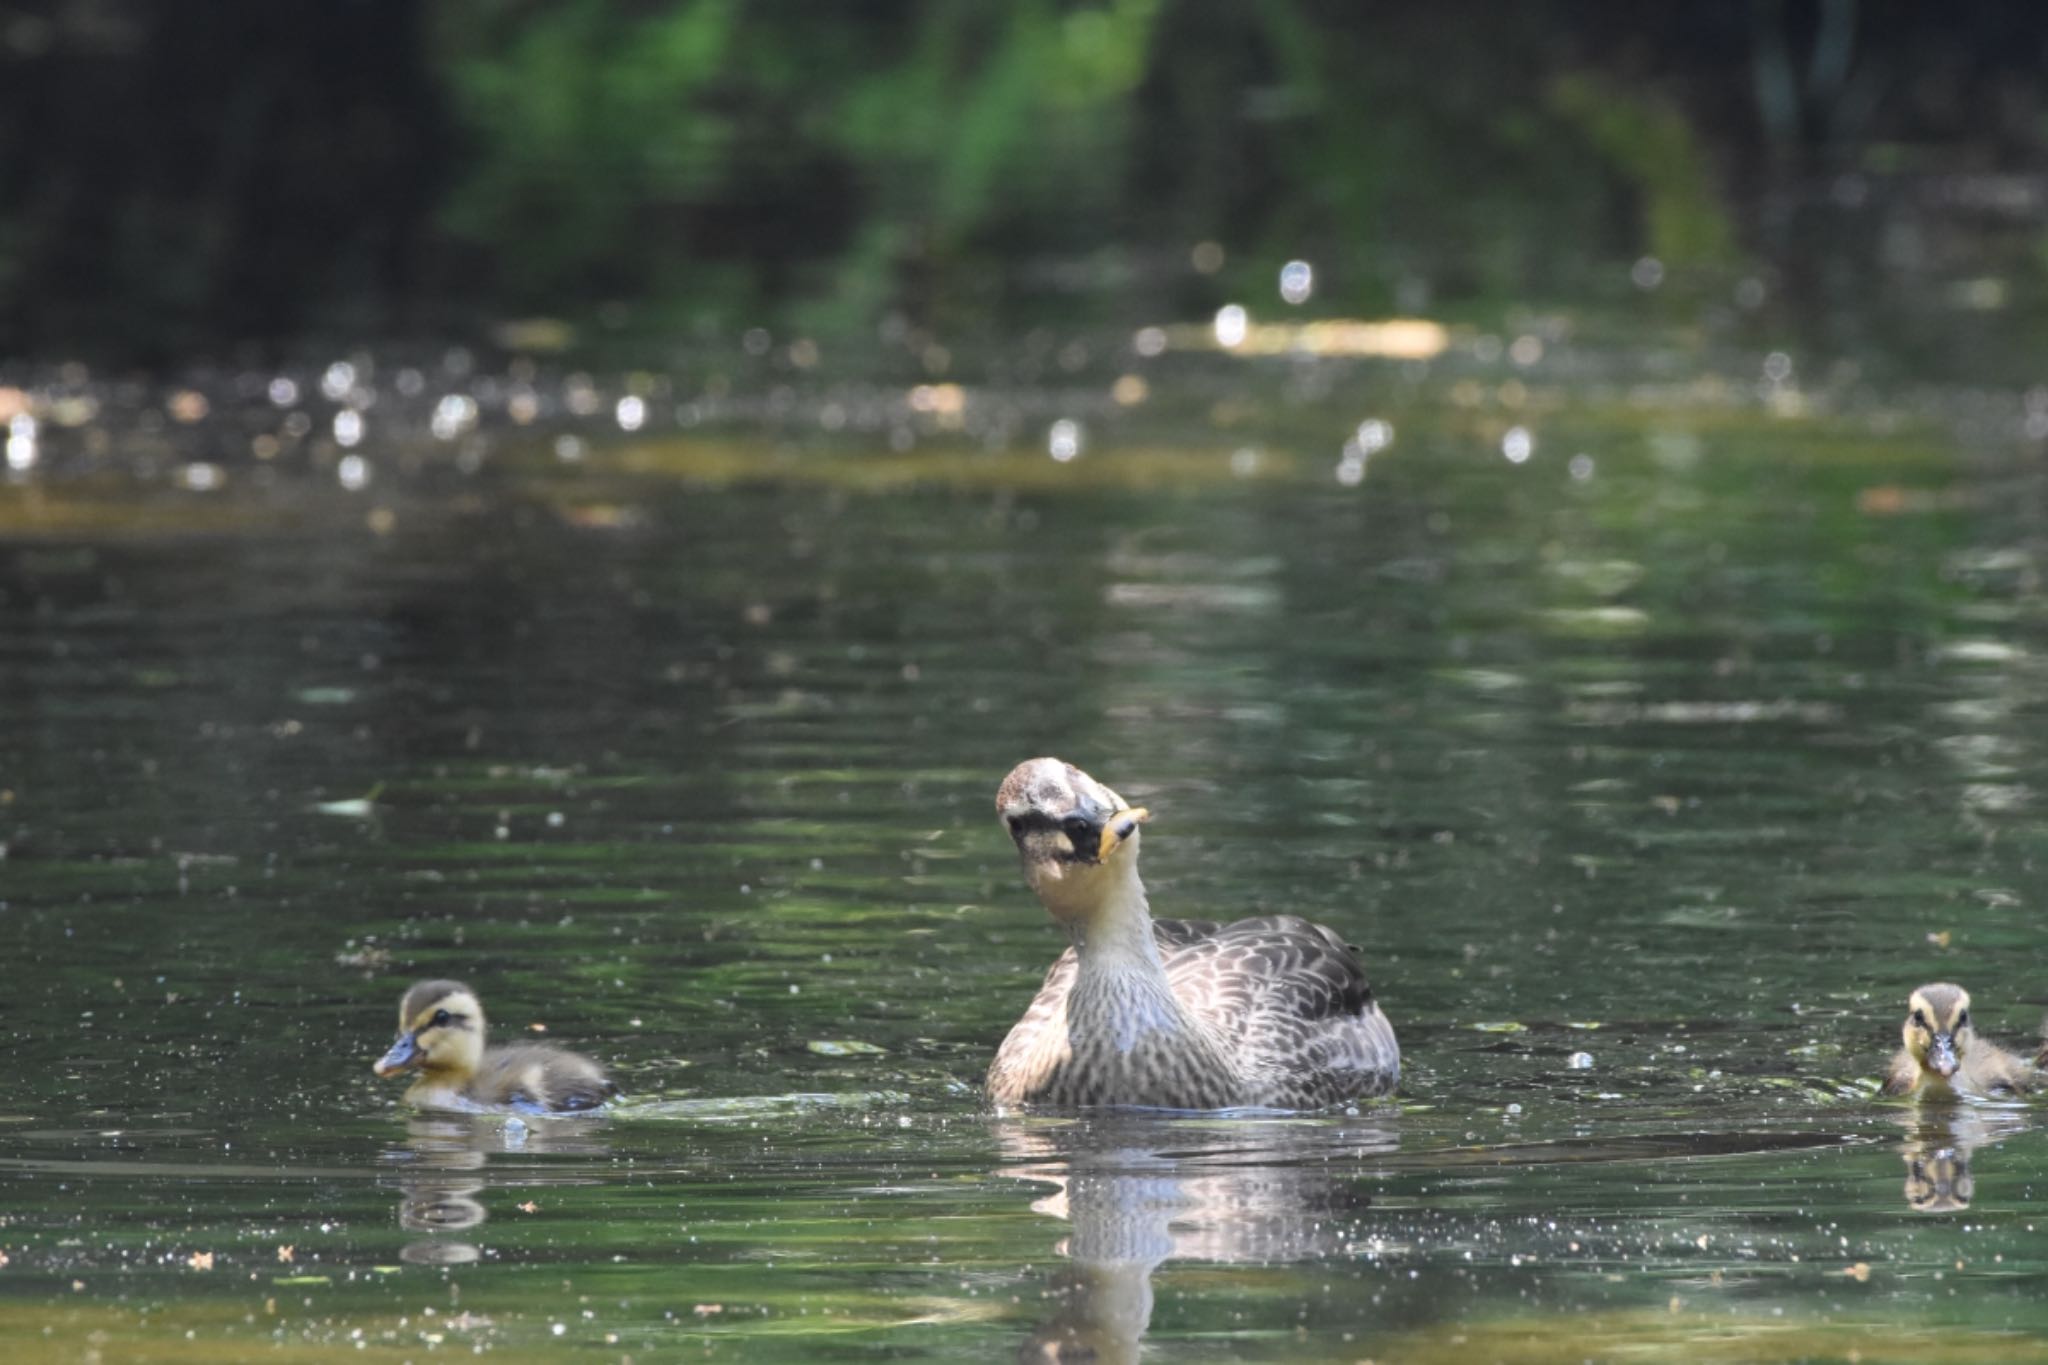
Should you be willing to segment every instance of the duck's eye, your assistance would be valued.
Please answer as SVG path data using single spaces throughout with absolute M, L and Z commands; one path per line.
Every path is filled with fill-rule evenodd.
M 451 1016 L 449 1011 L 445 1009 L 436 1010 L 431 1022 L 433 1027 L 445 1027 L 451 1022 Z
M 1070 815 L 1062 821 L 1061 828 L 1077 850 L 1088 847 L 1091 836 L 1095 833 L 1094 826 L 1082 816 Z
M 1966 1010 L 1959 1015 L 1956 1025 L 1958 1029 L 1969 1027 L 1970 1021 L 1969 1012 Z
M 1923 1029 L 1928 1027 L 1926 1018 L 1922 1011 L 1916 1009 L 1911 1012 L 1911 1022 L 1916 1026 Z

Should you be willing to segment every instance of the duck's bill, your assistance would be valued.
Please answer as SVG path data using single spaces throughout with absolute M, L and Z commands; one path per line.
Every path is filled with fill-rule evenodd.
M 1143 824 L 1151 819 L 1149 810 L 1145 808 L 1127 808 L 1112 815 L 1103 826 L 1098 853 L 1098 860 L 1104 860 Z
M 1959 1057 L 1951 1037 L 1947 1035 L 1936 1035 L 1929 1051 L 1929 1067 L 1938 1075 L 1945 1078 L 1952 1076 L 1959 1069 Z
M 387 1053 L 374 1064 L 374 1072 L 379 1076 L 389 1076 L 407 1070 L 420 1060 L 421 1054 L 415 1034 L 408 1032 L 400 1036 Z

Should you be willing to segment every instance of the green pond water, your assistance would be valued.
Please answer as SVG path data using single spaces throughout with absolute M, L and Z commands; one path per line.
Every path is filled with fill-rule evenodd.
M 193 430 L 145 422 L 0 487 L 0 1038 L 0 1354 L 9 1360 L 1129 1360 L 2030 1359 L 2048 1356 L 2048 1135 L 2026 1106 L 1918 1113 L 1873 1093 L 1912 986 L 1946 977 L 1971 988 L 1980 1029 L 2021 1046 L 2039 1026 L 2048 682 L 2048 486 L 2020 396 L 1757 384 L 1754 356 L 1672 377 L 1516 369 L 1487 355 L 1430 369 L 1191 358 L 1127 411 L 1078 378 L 1069 394 L 967 387 L 960 431 L 947 393 L 776 391 L 691 427 L 505 426 L 456 442 L 382 435 L 246 454 L 280 410 L 220 400 Z M 1144 866 L 1161 914 L 1310 914 L 1359 943 L 1406 1055 L 1400 1096 L 1350 1113 L 1302 1117 L 992 1116 L 977 1098 L 982 1068 L 1062 944 L 1020 880 L 991 795 L 1013 762 L 1061 755 L 1153 809 Z M 405 984 L 432 974 L 475 984 L 502 1039 L 537 1027 L 610 1063 L 631 1096 L 599 1120 L 418 1117 L 371 1074 Z M 1392 444 L 1343 464 L 1340 444 L 1366 418 L 1390 424 Z M 1079 458 L 1051 460 L 1045 432 L 1068 410 L 1082 422 Z

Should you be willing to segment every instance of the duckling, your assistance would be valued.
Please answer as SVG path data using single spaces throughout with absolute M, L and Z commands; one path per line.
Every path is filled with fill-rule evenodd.
M 1909 998 L 1909 1013 L 1902 1030 L 1903 1046 L 1893 1057 L 1882 1089 L 1888 1094 L 1907 1095 L 1934 1102 L 1951 1102 L 1960 1097 L 1977 1098 L 1999 1093 L 2025 1094 L 2041 1081 L 2040 1073 L 2025 1059 L 1975 1035 L 1970 1018 L 1970 997 L 1959 985 L 1935 982 L 1916 989 Z
M 594 1109 L 620 1092 L 596 1062 L 545 1043 L 496 1048 L 485 1047 L 486 1020 L 477 997 L 466 986 L 448 979 L 417 983 L 403 995 L 399 1009 L 399 1037 L 373 1068 L 379 1077 L 416 1069 L 421 1073 L 405 1094 L 406 1101 L 420 1108 L 466 1110 L 505 1108 L 526 1112 L 573 1112 Z
M 1399 1044 L 1373 996 L 1357 951 L 1326 927 L 1292 915 L 1263 916 L 1229 923 L 1152 919 L 1138 870 L 1139 828 L 1151 818 L 1081 770 L 1055 758 L 1036 758 L 1015 767 L 998 789 L 996 808 L 1021 856 L 1026 881 L 1073 942 L 1048 972 L 1035 999 L 1004 1040 L 987 1074 L 986 1093 L 997 1107 L 1124 1105 L 1196 1110 L 1244 1107 L 1311 1109 L 1391 1091 L 1399 1079 Z

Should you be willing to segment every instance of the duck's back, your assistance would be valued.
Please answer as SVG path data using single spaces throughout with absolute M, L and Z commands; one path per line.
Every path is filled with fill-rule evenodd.
M 1208 1025 L 1237 1061 L 1254 1104 L 1291 1109 L 1315 1109 L 1351 1098 L 1389 1093 L 1399 1081 L 1399 1049 L 1392 1029 L 1375 1000 L 1358 951 L 1327 927 L 1296 916 L 1275 914 L 1222 924 L 1189 924 L 1182 942 L 1165 954 L 1167 975 L 1177 998 Z
M 551 1112 L 574 1112 L 596 1108 L 619 1092 L 598 1064 L 585 1057 L 545 1044 L 523 1044 L 488 1050 L 471 1089 L 474 1098 L 484 1104 L 536 1108 Z
M 1220 924 L 1214 921 L 1154 920 L 1153 929 L 1173 995 L 1228 1057 L 1241 1082 L 1231 1103 L 1290 1109 L 1316 1109 L 1351 1098 L 1389 1093 L 1399 1080 L 1399 1049 L 1391 1027 L 1373 998 L 1358 952 L 1329 929 L 1296 916 L 1276 914 Z M 1053 964 L 1038 995 L 1002 1045 L 988 1075 L 989 1094 L 1000 1104 L 1039 1099 L 1039 1079 L 1049 1065 L 1064 1065 L 1070 1055 L 1065 1006 L 1079 969 L 1071 947 Z M 1183 1107 L 1212 1107 L 1205 1096 Z

